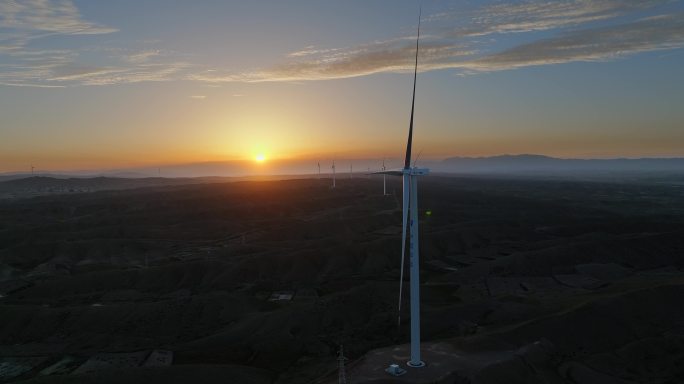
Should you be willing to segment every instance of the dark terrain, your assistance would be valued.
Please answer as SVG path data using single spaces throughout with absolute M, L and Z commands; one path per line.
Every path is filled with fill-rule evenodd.
M 20 177 L 20 175 L 0 177 L 0 200 L 52 195 L 56 195 L 89 192 L 94 192 L 106 190 L 120 190 L 159 186 L 170 186 L 237 181 L 247 179 L 238 177 L 199 177 L 177 178 L 151 177 L 128 178 L 118 177 L 74 177 L 64 176 L 58 177 L 40 176 Z
M 338 179 L 338 189 L 331 190 L 327 179 L 258 181 L 154 187 L 0 200 L 0 381 L 35 383 L 220 383 L 336 383 L 336 350 L 341 342 L 350 360 L 350 379 L 356 384 L 354 368 L 368 351 L 408 342 L 408 314 L 399 332 L 395 323 L 400 261 L 401 195 L 382 196 L 382 178 Z M 441 381 L 447 383 L 683 383 L 684 379 L 684 184 L 666 179 L 591 181 L 523 178 L 449 177 L 436 175 L 419 180 L 421 216 L 422 317 L 424 341 L 441 342 L 467 356 L 481 356 L 473 368 Z M 78 367 L 96 354 L 125 352 L 140 357 L 124 369 L 104 368 L 81 373 Z M 138 362 L 154 350 L 173 351 L 173 365 L 145 368 Z M 400 179 L 388 179 L 388 191 L 401 193 Z M 58 373 L 45 369 L 65 359 L 70 362 Z M 284 300 L 270 301 L 273 293 L 283 293 Z

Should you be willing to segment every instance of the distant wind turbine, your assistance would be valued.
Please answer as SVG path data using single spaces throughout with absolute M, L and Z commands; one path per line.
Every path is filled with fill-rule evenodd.
M 383 174 L 383 196 L 385 196 L 387 195 L 386 190 L 386 174 Z M 383 157 L 382 168 L 383 173 L 385 170 L 386 172 L 385 160 Z
M 317 164 L 318 168 L 318 179 L 320 179 L 321 175 L 320 160 Z
M 34 175 L 34 171 L 35 167 L 31 164 L 30 169 L 31 167 L 31 173 L 32 177 Z
M 332 188 L 334 189 L 336 186 L 336 174 L 335 161 L 333 158 L 332 167 L 333 176 L 332 183 Z
M 398 324 L 401 324 L 401 309 L 407 230 L 409 239 L 410 271 L 410 314 L 411 323 L 410 360 L 406 363 L 410 367 L 424 367 L 425 363 L 421 360 L 420 347 L 420 311 L 419 270 L 419 243 L 417 185 L 417 177 L 429 174 L 429 169 L 411 166 L 411 159 L 417 73 L 420 31 L 421 12 L 419 12 L 418 30 L 416 44 L 413 90 L 408 138 L 404 166 L 403 170 L 395 171 L 384 171 L 384 163 L 382 174 L 401 175 L 403 180 L 402 229 L 402 244 L 398 310 Z

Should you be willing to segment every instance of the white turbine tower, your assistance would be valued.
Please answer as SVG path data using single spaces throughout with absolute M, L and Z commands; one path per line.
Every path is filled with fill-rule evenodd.
M 332 187 L 330 187 L 334 189 L 336 186 L 336 179 L 335 166 L 335 162 L 333 159 L 332 168 L 333 176 L 332 183 Z
M 338 353 L 338 384 L 347 384 L 346 371 L 345 367 L 345 363 L 348 359 L 344 356 L 343 347 L 341 344 Z
M 408 232 L 410 275 L 410 314 L 411 323 L 410 360 L 406 363 L 410 367 L 422 367 L 426 364 L 421 360 L 420 349 L 420 320 L 419 261 L 419 241 L 417 191 L 417 182 L 418 176 L 428 175 L 429 169 L 411 167 L 411 158 L 416 86 L 419 46 L 421 16 L 419 12 L 418 30 L 416 44 L 413 90 L 409 129 L 404 166 L 401 171 L 384 171 L 379 173 L 394 175 L 401 175 L 403 179 L 402 233 L 402 246 L 398 311 L 398 322 L 401 323 L 401 307 L 407 231 Z
M 321 174 L 320 161 L 317 163 L 318 167 L 318 179 L 320 179 L 321 178 Z
M 407 364 L 412 367 L 422 367 L 426 364 L 421 360 L 420 351 L 420 319 L 419 264 L 419 241 L 417 191 L 417 176 L 428 175 L 429 169 L 411 168 L 411 157 L 416 85 L 418 61 L 421 16 L 419 12 L 418 30 L 416 44 L 416 52 L 414 68 L 414 79 L 410 122 L 403 174 L 403 225 L 404 231 L 402 235 L 402 260 L 404 256 L 405 240 L 407 223 L 409 234 L 410 296 L 411 318 L 411 355 L 410 360 Z
M 386 190 L 386 174 L 383 174 L 383 196 L 385 196 L 387 195 Z M 386 171 L 385 160 L 383 157 L 382 167 L 382 171 L 384 172 Z

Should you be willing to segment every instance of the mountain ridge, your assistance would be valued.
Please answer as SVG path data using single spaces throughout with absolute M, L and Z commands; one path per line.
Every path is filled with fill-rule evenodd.
M 607 158 L 603 159 L 557 158 L 543 155 L 531 154 L 512 155 L 507 154 L 487 157 L 447 157 L 436 165 L 435 170 L 445 172 L 539 172 L 560 171 L 564 172 L 571 171 L 590 172 L 594 171 L 609 172 L 613 171 L 622 172 L 667 172 L 684 171 L 684 158 L 679 157 L 637 158 Z

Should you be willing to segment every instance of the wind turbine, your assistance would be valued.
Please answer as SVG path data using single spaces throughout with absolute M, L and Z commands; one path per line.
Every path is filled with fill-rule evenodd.
M 419 12 L 418 28 L 414 69 L 413 90 L 408 138 L 405 157 L 404 168 L 398 171 L 384 171 L 379 173 L 394 175 L 401 175 L 403 180 L 402 229 L 402 244 L 398 312 L 398 323 L 401 324 L 401 307 L 407 231 L 408 232 L 410 275 L 410 314 L 411 323 L 410 360 L 406 363 L 410 367 L 424 367 L 425 363 L 421 360 L 420 349 L 420 318 L 419 261 L 419 241 L 417 191 L 417 177 L 429 174 L 429 169 L 411 166 L 411 158 L 416 86 L 419 46 L 421 12 Z
M 387 195 L 386 190 L 386 174 L 383 173 L 383 196 L 385 196 Z M 383 157 L 382 167 L 382 171 L 384 172 L 386 171 L 385 160 Z
M 320 179 L 321 175 L 320 161 L 317 163 L 318 167 L 318 179 Z
M 333 158 L 332 168 L 333 174 L 332 184 L 332 188 L 333 190 L 336 186 L 336 177 L 335 166 L 335 162 Z
M 31 173 L 32 177 L 34 175 L 34 171 L 35 167 L 31 164 Z

